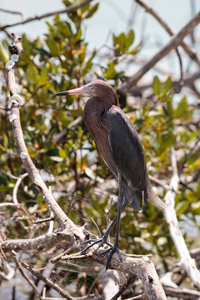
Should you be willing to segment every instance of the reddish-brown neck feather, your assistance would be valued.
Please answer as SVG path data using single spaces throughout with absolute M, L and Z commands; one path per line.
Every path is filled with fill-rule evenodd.
M 89 130 L 93 137 L 98 151 L 102 159 L 105 161 L 106 156 L 107 152 L 108 142 L 108 137 L 109 125 L 108 120 L 107 113 L 111 106 L 107 101 L 97 98 L 92 98 L 87 101 L 87 102 L 85 106 L 84 113 L 84 121 L 87 128 Z
M 86 103 L 84 110 L 84 121 L 87 128 L 93 136 L 95 142 L 99 153 L 102 159 L 106 162 L 108 147 L 108 137 L 109 127 L 108 116 L 107 111 L 113 106 L 119 106 L 119 101 L 117 95 L 115 91 L 108 83 L 101 81 L 97 81 L 92 83 L 95 87 L 95 91 L 96 97 L 89 99 Z

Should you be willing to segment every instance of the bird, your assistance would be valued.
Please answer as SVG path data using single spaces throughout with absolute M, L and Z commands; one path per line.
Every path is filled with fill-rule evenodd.
M 83 119 L 86 127 L 91 134 L 93 138 L 99 155 L 107 167 L 112 173 L 118 182 L 119 187 L 118 204 L 118 211 L 113 221 L 102 238 L 95 240 L 90 240 L 94 242 L 86 247 L 81 253 L 85 253 L 89 248 L 95 244 L 100 243 L 96 250 L 105 244 L 111 246 L 104 253 L 108 252 L 109 254 L 106 265 L 106 269 L 108 269 L 112 256 L 116 252 L 122 261 L 121 254 L 119 250 L 119 241 L 120 221 L 121 213 L 128 204 L 130 203 L 134 210 L 141 210 L 143 204 L 147 205 L 148 189 L 149 178 L 148 180 L 146 161 L 143 147 L 137 132 L 126 115 L 120 107 L 118 96 L 114 88 L 108 82 L 101 80 L 95 80 L 83 86 L 70 90 L 57 93 L 53 96 L 76 95 L 80 95 L 89 97 L 85 105 L 83 115 Z M 110 233 L 116 222 L 116 236 L 114 246 L 107 241 Z

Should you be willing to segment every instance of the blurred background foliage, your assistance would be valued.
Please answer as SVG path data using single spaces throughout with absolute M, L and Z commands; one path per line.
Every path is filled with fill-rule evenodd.
M 134 31 L 124 32 L 117 36 L 113 34 L 112 56 L 103 64 L 96 60 L 97 50 L 90 52 L 84 38 L 83 28 L 84 20 L 91 17 L 99 6 L 91 4 L 61 18 L 59 15 L 55 15 L 53 22 L 46 22 L 47 28 L 44 39 L 31 40 L 23 33 L 22 40 L 24 50 L 15 71 L 19 94 L 24 98 L 25 104 L 21 109 L 21 120 L 25 141 L 30 155 L 48 186 L 52 186 L 52 191 L 59 204 L 74 222 L 81 226 L 87 222 L 87 227 L 95 236 L 99 234 L 97 228 L 103 233 L 106 227 L 106 215 L 109 211 L 109 218 L 113 219 L 117 210 L 117 183 L 98 156 L 93 140 L 82 120 L 85 99 L 74 96 L 68 96 L 61 98 L 52 98 L 53 93 L 77 87 L 89 81 L 99 78 L 107 81 L 117 90 L 119 86 L 126 78 L 126 69 L 122 67 L 121 60 L 136 55 L 141 47 L 134 43 Z M 178 167 L 180 179 L 179 191 L 175 200 L 176 211 L 188 245 L 195 247 L 200 244 L 196 236 L 199 227 L 200 199 L 200 153 L 198 145 L 199 131 L 193 124 L 193 117 L 199 113 L 193 104 L 187 102 L 187 96 L 183 96 L 180 102 L 174 101 L 174 86 L 169 76 L 164 83 L 158 77 L 154 77 L 151 97 L 134 97 L 129 94 L 119 96 L 121 107 L 128 116 L 138 132 L 143 145 L 150 175 L 162 181 L 165 185 L 169 185 L 172 174 L 170 159 L 170 147 L 174 147 L 177 153 Z M 176 260 L 177 254 L 161 211 L 148 203 L 143 212 L 134 212 L 130 206 L 122 214 L 120 241 L 120 249 L 130 254 L 153 254 L 160 272 L 166 271 L 171 268 L 172 262 Z M 25 217 L 14 209 L 9 207 L 3 210 L 5 218 L 2 217 L 5 238 L 21 238 L 37 236 L 46 232 L 46 225 L 34 225 L 33 222 L 38 218 L 49 217 L 49 211 L 40 195 L 27 176 L 18 190 L 18 201 L 26 206 Z M 9 120 L 9 111 L 1 109 L 0 128 L 0 202 L 12 202 L 13 189 L 16 183 L 16 177 L 25 172 L 16 148 L 11 124 Z M 1 92 L 5 97 L 4 107 L 8 106 L 9 96 L 5 73 L 5 64 L 9 58 L 7 39 L 0 44 L 0 62 Z M 79 287 L 83 285 L 77 277 L 79 272 L 71 270 L 71 276 L 65 277 L 65 285 L 76 279 Z M 163 199 L 166 189 L 161 185 L 155 184 L 156 193 Z M 65 6 L 72 5 L 71 1 L 63 0 Z M 38 265 L 43 263 L 41 256 Z M 92 278 L 85 278 L 89 283 Z M 115 234 L 113 230 L 111 240 Z

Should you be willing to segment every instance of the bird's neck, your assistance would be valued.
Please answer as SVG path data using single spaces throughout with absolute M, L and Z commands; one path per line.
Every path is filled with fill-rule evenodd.
M 110 92 L 110 93 L 105 94 L 102 98 L 105 104 L 106 102 L 110 107 L 114 105 L 117 106 L 119 106 L 119 101 L 116 93 L 114 89 L 111 91 Z

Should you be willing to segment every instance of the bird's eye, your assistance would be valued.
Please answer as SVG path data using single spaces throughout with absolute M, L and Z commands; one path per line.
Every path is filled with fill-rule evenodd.
M 93 92 L 95 90 L 95 86 L 91 86 L 90 88 Z

